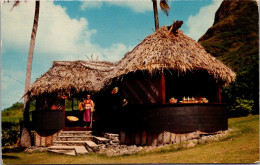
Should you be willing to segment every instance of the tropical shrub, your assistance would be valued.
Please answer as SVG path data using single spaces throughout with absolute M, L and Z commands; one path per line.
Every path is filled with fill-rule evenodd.
M 2 136 L 1 138 L 2 142 L 2 146 L 6 146 L 18 144 L 17 143 L 20 136 L 20 125 L 21 121 L 18 123 L 10 121 L 5 121 L 3 122 L 2 123 Z
M 237 97 L 234 103 L 230 108 L 230 115 L 233 116 L 245 116 L 251 113 L 252 113 L 254 104 L 254 101 L 252 100 L 248 100 L 240 98 Z

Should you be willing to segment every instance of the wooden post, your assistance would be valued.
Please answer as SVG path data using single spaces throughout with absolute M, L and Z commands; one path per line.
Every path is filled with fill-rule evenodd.
M 129 132 L 125 132 L 125 144 L 130 144 L 130 136 Z
M 141 136 L 139 132 L 135 133 L 135 145 L 141 145 L 141 140 L 142 142 Z
M 74 109 L 74 105 L 73 101 L 74 99 L 72 97 L 72 112 Z
M 165 78 L 164 73 L 161 73 L 160 76 L 160 88 L 159 86 L 160 92 L 160 101 L 163 105 L 164 104 L 166 103 L 165 88 Z
M 151 132 L 147 132 L 147 145 L 150 145 L 148 146 L 152 145 L 152 133 Z
M 146 131 L 142 131 L 142 140 L 141 145 L 146 145 L 147 143 L 147 135 Z
M 125 133 L 126 132 L 122 131 L 120 133 L 120 142 L 121 144 L 125 144 Z
M 221 84 L 219 83 L 217 83 L 217 103 L 221 103 Z
M 65 119 L 66 121 L 65 114 L 65 108 L 63 111 L 63 129 L 65 129 Z

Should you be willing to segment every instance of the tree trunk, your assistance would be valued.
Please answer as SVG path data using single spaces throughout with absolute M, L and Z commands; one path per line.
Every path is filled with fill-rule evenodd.
M 38 1 L 36 0 L 35 10 L 33 27 L 32 29 L 30 45 L 29 49 L 27 65 L 26 77 L 25 84 L 25 92 L 26 94 L 29 87 L 31 79 L 31 73 L 32 67 L 33 55 L 35 44 L 36 35 L 38 26 L 39 15 L 40 1 L 38 0 Z M 29 119 L 30 121 L 29 112 L 29 104 L 28 95 L 25 95 L 24 98 L 24 104 L 23 117 L 24 123 L 23 127 L 27 129 L 29 128 Z M 28 141 L 30 141 L 30 137 L 29 139 L 24 136 L 22 136 L 26 133 L 22 133 L 21 140 L 21 141 L 25 143 L 21 143 L 21 146 L 26 147 L 30 147 L 27 145 L 29 145 Z M 23 129 L 23 132 L 24 132 L 25 129 Z
M 155 25 L 155 29 L 158 30 L 159 28 L 159 24 L 158 15 L 157 4 L 157 0 L 152 0 L 153 4 L 154 15 Z

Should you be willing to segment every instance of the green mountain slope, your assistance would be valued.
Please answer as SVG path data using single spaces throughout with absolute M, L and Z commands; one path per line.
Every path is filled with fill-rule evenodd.
M 235 101 L 236 97 L 249 100 L 254 100 L 255 105 L 254 108 L 258 112 L 259 102 L 259 55 L 259 26 L 258 7 L 255 1 L 251 0 L 240 1 L 234 0 L 230 1 L 226 0 L 222 2 L 222 3 L 215 16 L 215 21 L 213 25 L 199 40 L 200 43 L 207 51 L 227 65 L 237 73 L 236 82 L 227 88 L 223 91 L 225 100 L 232 104 Z
M 19 120 L 23 120 L 23 103 L 21 102 L 18 102 L 14 103 L 11 107 L 4 109 L 1 113 L 2 123 L 6 122 L 10 122 L 18 124 L 21 121 Z M 31 101 L 30 108 L 30 115 L 31 113 L 35 108 L 35 104 L 36 104 L 34 100 L 32 103 Z

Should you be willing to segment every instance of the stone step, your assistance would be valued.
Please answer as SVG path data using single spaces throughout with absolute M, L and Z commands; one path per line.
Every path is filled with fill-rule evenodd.
M 51 146 L 46 148 L 48 148 L 48 150 L 74 150 L 75 148 L 75 146 Z
M 78 155 L 83 155 L 88 154 L 88 152 L 85 146 L 52 146 L 48 147 L 49 152 L 50 151 L 54 151 L 55 149 L 55 152 L 59 150 L 62 151 L 63 154 L 64 150 L 68 150 L 69 151 L 74 150 L 77 156 Z M 68 152 L 71 153 L 73 152 Z
M 92 141 L 86 141 L 86 146 L 87 150 L 91 152 L 91 151 L 95 151 L 94 152 L 98 150 L 99 148 L 99 146 L 95 143 Z
M 78 136 L 91 135 L 92 131 L 64 131 L 60 132 L 59 136 Z
M 77 155 L 84 155 L 89 153 L 85 146 L 75 146 L 75 150 Z
M 53 141 L 53 145 L 58 146 L 85 146 L 86 142 L 87 141 Z
M 104 137 L 110 139 L 114 137 L 119 137 L 119 134 L 109 133 L 104 133 Z
M 91 134 L 93 132 L 91 131 L 63 131 L 65 130 L 61 131 L 61 133 L 86 133 Z
M 63 154 L 72 156 L 76 156 L 76 153 L 74 149 L 72 150 L 56 150 L 52 149 L 54 150 L 48 150 L 48 152 L 56 153 L 59 154 Z
M 102 137 L 93 136 L 92 139 L 96 144 L 104 144 L 110 141 L 109 140 L 109 139 Z
M 91 135 L 87 135 L 81 136 L 73 135 L 75 136 L 60 136 L 56 137 L 55 141 L 83 141 L 92 140 L 92 136 Z

